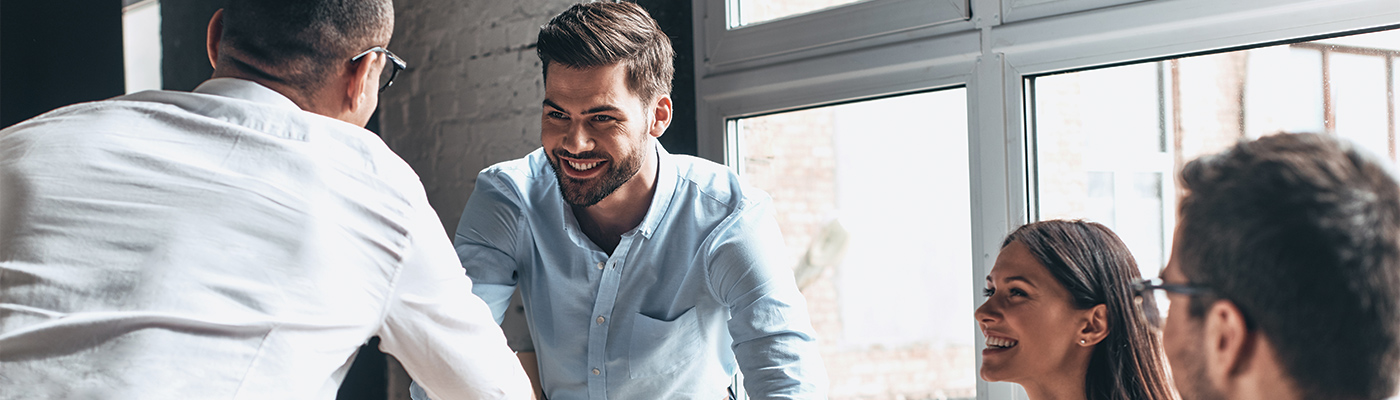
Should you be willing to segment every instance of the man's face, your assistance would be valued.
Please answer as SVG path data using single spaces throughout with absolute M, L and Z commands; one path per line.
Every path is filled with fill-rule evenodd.
M 1167 293 L 1171 301 L 1162 326 L 1163 343 L 1175 383 L 1182 400 L 1223 400 L 1224 397 L 1207 376 L 1203 319 L 1193 318 L 1189 313 L 1190 301 L 1197 301 L 1186 295 L 1174 293 Z M 1178 225 L 1169 264 L 1161 271 L 1161 278 L 1165 283 L 1176 284 L 1191 284 L 1178 264 L 1181 260 L 1181 229 Z
M 543 105 L 541 137 L 542 145 L 557 176 L 560 189 L 565 200 L 574 206 L 592 206 L 607 197 L 638 173 L 650 150 L 649 137 L 659 136 L 661 131 L 656 128 L 653 102 L 646 102 L 628 89 L 626 83 L 626 69 L 621 63 L 602 67 L 579 69 L 558 65 L 549 66 Z

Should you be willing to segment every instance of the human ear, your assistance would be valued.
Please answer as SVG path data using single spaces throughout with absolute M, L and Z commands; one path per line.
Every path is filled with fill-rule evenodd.
M 652 124 L 649 128 L 649 134 L 654 137 L 661 137 L 671 122 L 673 107 L 672 101 L 669 95 L 661 95 L 653 106 L 653 119 Z
M 347 108 L 345 111 L 351 114 L 355 114 L 363 107 L 368 106 L 369 96 L 377 94 L 379 73 L 375 66 L 380 64 L 384 56 L 377 52 L 370 52 L 363 57 L 350 68 L 346 90 L 345 104 Z
M 218 47 L 222 39 L 222 15 L 223 9 L 220 9 L 215 12 L 210 21 L 207 28 L 206 49 L 211 67 L 217 69 Z
M 1254 338 L 1246 325 L 1242 312 L 1229 300 L 1217 300 L 1211 307 L 1204 318 L 1204 351 L 1208 378 L 1212 380 L 1219 387 L 1243 368 L 1253 351 Z
M 1085 311 L 1083 325 L 1079 333 L 1079 345 L 1087 347 L 1092 347 L 1105 339 L 1109 332 L 1106 313 L 1106 304 L 1099 304 Z

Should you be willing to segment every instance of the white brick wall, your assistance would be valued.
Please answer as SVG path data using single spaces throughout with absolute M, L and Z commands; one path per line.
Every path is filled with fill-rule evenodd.
M 543 92 L 540 64 L 533 47 L 539 27 L 575 2 L 568 0 L 397 0 L 395 4 L 397 22 L 390 48 L 410 65 L 381 97 L 380 122 L 384 140 L 417 171 L 448 235 L 454 231 L 461 212 L 474 185 L 477 172 L 491 164 L 523 156 L 539 146 L 539 113 Z

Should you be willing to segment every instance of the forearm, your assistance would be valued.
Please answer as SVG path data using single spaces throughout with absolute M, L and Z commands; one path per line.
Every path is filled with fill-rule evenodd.
M 546 399 L 542 386 L 539 375 L 538 361 L 534 352 L 520 352 L 516 353 L 525 372 L 531 382 L 534 392 L 535 399 L 540 400 Z

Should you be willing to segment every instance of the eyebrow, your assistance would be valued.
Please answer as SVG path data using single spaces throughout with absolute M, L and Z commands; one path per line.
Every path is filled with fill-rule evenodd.
M 616 107 L 611 105 L 602 105 L 584 111 L 583 114 L 591 114 L 603 112 L 616 111 L 620 110 Z M 554 108 L 560 111 L 568 112 L 561 106 L 546 98 L 542 103 L 546 106 Z
M 1035 289 L 1036 285 L 1028 279 L 1022 276 L 1012 276 L 1001 279 L 1006 282 L 1013 281 L 1021 281 Z M 994 281 L 991 276 L 987 276 L 986 280 L 990 283 Z
M 564 109 L 560 106 L 548 99 L 544 99 L 543 101 L 543 105 L 554 108 L 560 111 L 564 111 Z

